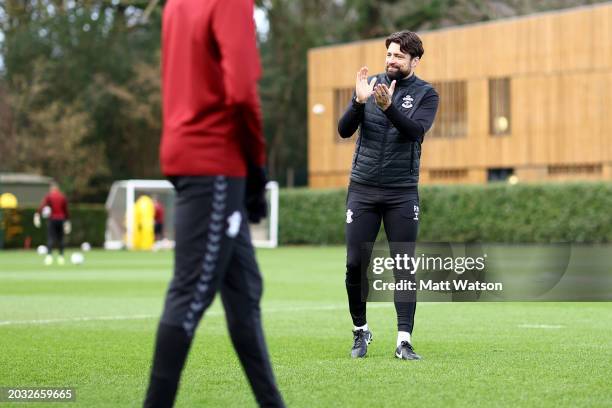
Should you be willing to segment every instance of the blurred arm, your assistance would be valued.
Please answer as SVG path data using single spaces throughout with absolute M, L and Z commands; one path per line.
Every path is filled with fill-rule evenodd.
M 232 107 L 240 124 L 238 136 L 245 155 L 250 162 L 257 166 L 265 166 L 265 141 L 263 136 L 261 110 L 257 87 L 257 82 L 261 73 L 259 54 L 257 48 L 255 27 L 253 15 L 254 9 L 253 0 L 219 0 L 216 6 L 213 19 L 213 30 L 220 49 L 225 93 L 225 104 Z
M 70 216 L 68 208 L 67 200 L 64 198 L 62 206 L 63 206 L 63 210 L 66 216 L 67 221 L 69 218 L 70 220 Z
M 340 119 L 338 123 L 338 132 L 342 138 L 347 138 L 352 136 L 358 128 L 363 118 L 365 107 L 365 103 L 359 103 L 355 101 L 355 96 L 354 94 L 347 109 Z
M 43 208 L 46 206 L 50 205 L 49 202 L 49 197 L 47 194 L 43 199 L 37 210 L 37 213 L 41 213 Z

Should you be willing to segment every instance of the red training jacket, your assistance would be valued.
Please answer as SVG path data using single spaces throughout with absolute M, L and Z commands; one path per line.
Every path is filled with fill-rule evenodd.
M 257 88 L 257 84 L 261 71 L 253 16 L 254 8 L 253 0 L 169 0 L 164 8 L 162 30 L 162 66 L 163 130 L 160 152 L 160 159 L 163 173 L 168 176 L 193 175 L 223 175 L 237 177 L 245 177 L 247 160 L 258 166 L 265 165 L 265 144 L 262 132 L 261 110 Z
M 68 210 L 67 201 L 65 197 L 61 192 L 57 190 L 53 190 L 46 195 L 38 209 L 39 214 L 45 206 L 49 206 L 51 208 L 51 212 L 50 219 L 55 220 L 64 220 L 69 219 L 69 214 Z

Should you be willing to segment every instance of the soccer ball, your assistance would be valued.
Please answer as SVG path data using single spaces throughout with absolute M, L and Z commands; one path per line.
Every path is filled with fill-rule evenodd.
M 83 242 L 81 245 L 81 249 L 83 252 L 87 252 L 91 250 L 91 245 L 87 242 Z
M 71 255 L 71 260 L 72 264 L 77 265 L 83 264 L 84 262 L 84 258 L 83 254 L 79 252 L 76 252 Z
M 47 255 L 48 253 L 48 248 L 44 245 L 40 245 L 37 247 L 37 251 L 38 255 Z
M 41 212 L 42 213 L 42 217 L 45 218 L 45 219 L 50 217 L 51 213 L 51 207 L 47 206 L 44 206 Z

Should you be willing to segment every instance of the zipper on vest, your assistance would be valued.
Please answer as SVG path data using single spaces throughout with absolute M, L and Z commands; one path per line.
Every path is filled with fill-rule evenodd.
M 385 157 L 384 156 L 386 148 L 387 137 L 388 135 L 389 130 L 393 127 L 392 123 L 391 125 L 387 126 L 384 133 L 383 137 L 381 155 L 380 165 L 379 172 L 379 179 L 378 183 L 379 185 L 383 185 L 383 166 Z M 396 91 L 392 97 L 391 104 L 395 104 L 396 100 L 399 99 L 399 94 L 400 94 L 399 90 L 397 91 Z
M 380 162 L 379 167 L 379 176 L 378 183 L 379 185 L 383 185 L 383 166 L 385 158 L 385 154 L 386 146 L 387 136 L 389 129 L 387 128 L 384 133 L 383 138 L 382 145 Z

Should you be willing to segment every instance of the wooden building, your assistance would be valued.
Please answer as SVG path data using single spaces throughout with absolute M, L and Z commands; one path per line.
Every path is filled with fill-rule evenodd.
M 598 5 L 420 33 L 426 51 L 416 71 L 417 76 L 433 84 L 442 98 L 437 117 L 423 144 L 421 183 L 484 183 L 495 180 L 504 180 L 514 174 L 519 181 L 565 180 L 612 180 L 612 3 Z M 354 88 L 355 75 L 360 66 L 368 66 L 371 74 L 384 71 L 385 50 L 384 38 L 313 49 L 308 54 L 309 187 L 338 187 L 347 185 L 356 136 L 343 140 L 337 134 L 337 121 L 349 102 Z

